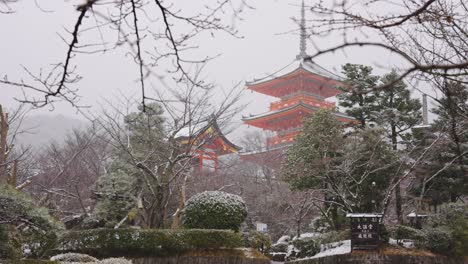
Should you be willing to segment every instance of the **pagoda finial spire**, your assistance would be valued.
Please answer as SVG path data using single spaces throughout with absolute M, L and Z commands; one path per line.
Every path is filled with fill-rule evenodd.
M 302 0 L 301 12 L 300 29 L 300 52 L 298 56 L 296 57 L 299 59 L 304 59 L 306 56 L 307 58 L 306 49 L 306 37 L 307 39 L 306 30 L 305 11 L 305 9 L 304 0 Z

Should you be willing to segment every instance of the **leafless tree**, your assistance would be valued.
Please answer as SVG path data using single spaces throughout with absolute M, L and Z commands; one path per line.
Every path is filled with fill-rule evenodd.
M 53 142 L 46 146 L 30 161 L 34 166 L 33 174 L 31 178 L 32 183 L 29 189 L 33 196 L 37 198 L 39 204 L 48 207 L 53 214 L 61 218 L 81 214 L 85 215 L 89 214 L 94 202 L 91 198 L 93 186 L 97 178 L 103 173 L 104 169 L 105 163 L 109 156 L 108 142 L 94 126 L 86 129 L 80 130 L 76 129 L 70 132 L 63 143 Z
M 237 33 L 233 25 L 229 25 L 229 17 L 236 19 L 246 8 L 250 8 L 244 0 L 208 0 L 192 8 L 188 8 L 186 3 L 167 0 L 113 0 L 109 1 L 99 0 L 82 0 L 80 4 L 76 6 L 76 19 L 73 27 L 67 30 L 68 36 L 60 36 L 68 44 L 63 61 L 57 63 L 48 69 L 44 68 L 37 73 L 30 69 L 25 69 L 25 75 L 29 78 L 24 78 L 20 81 L 10 80 L 6 74 L 0 83 L 28 91 L 21 101 L 29 103 L 39 107 L 52 103 L 58 99 L 65 100 L 76 106 L 79 98 L 77 84 L 82 77 L 79 72 L 79 66 L 74 62 L 74 58 L 82 53 L 89 54 L 100 53 L 119 48 L 127 47 L 126 55 L 130 54 L 136 64 L 141 92 L 141 102 L 144 111 L 147 101 L 155 99 L 148 91 L 148 78 L 155 78 L 163 86 L 168 87 L 166 74 L 176 82 L 189 82 L 201 88 L 209 88 L 211 85 L 195 78 L 189 71 L 193 64 L 201 65 L 207 62 L 211 57 L 193 58 L 192 50 L 197 48 L 194 39 L 203 34 L 213 34 L 220 31 L 236 37 Z M 0 4 L 6 5 L 11 1 L 3 0 Z M 99 35 L 99 41 L 93 37 L 94 32 Z
M 26 179 L 20 182 L 19 175 L 18 171 L 19 163 L 22 160 L 28 155 L 29 147 L 16 146 L 17 137 L 26 132 L 22 127 L 22 122 L 27 112 L 24 106 L 21 106 L 9 113 L 0 105 L 0 183 L 7 183 L 19 189 L 25 188 L 30 182 Z
M 321 2 L 311 6 L 311 11 L 318 17 L 312 20 L 312 32 L 319 35 L 334 33 L 341 34 L 343 40 L 341 44 L 323 49 L 319 49 L 311 58 L 312 59 L 323 54 L 343 50 L 349 47 L 377 47 L 394 53 L 401 57 L 410 66 L 403 69 L 399 80 L 411 75 L 420 78 L 424 77 L 430 79 L 434 77 L 441 76 L 449 79 L 467 75 L 468 62 L 467 57 L 468 44 L 466 40 L 468 32 L 468 23 L 466 19 L 468 8 L 463 0 L 426 0 L 422 1 L 416 0 L 405 0 L 398 3 L 383 1 L 363 1 L 357 4 L 347 1 Z M 366 10 L 365 14 L 361 10 Z
M 201 130 L 215 120 L 222 125 L 227 121 L 238 111 L 237 104 L 241 91 L 240 86 L 235 87 L 228 92 L 224 98 L 216 101 L 212 96 L 212 89 L 200 89 L 195 78 L 195 82 L 187 81 L 184 85 L 158 93 L 157 104 L 150 107 L 163 109 L 165 120 L 161 120 L 163 131 L 157 131 L 154 127 L 158 121 L 153 119 L 143 112 L 134 116 L 140 120 L 139 132 L 148 143 L 140 146 L 134 136 L 136 131 L 130 131 L 128 120 L 136 105 L 143 106 L 130 98 L 123 103 L 123 107 L 113 106 L 112 111 L 104 110 L 103 117 L 98 120 L 111 139 L 111 145 L 122 154 L 129 166 L 137 170 L 136 176 L 140 182 L 138 195 L 140 202 L 142 221 L 144 227 L 162 227 L 170 214 L 168 210 L 170 204 L 179 201 L 178 211 L 174 214 L 176 223 L 180 216 L 179 212 L 183 209 L 185 201 L 185 185 L 192 172 L 194 161 L 208 139 L 201 139 L 197 136 Z M 123 121 L 127 117 L 127 124 Z M 144 121 L 149 123 L 143 126 Z M 180 195 L 178 200 L 176 192 Z M 196 75 L 200 76 L 199 70 Z

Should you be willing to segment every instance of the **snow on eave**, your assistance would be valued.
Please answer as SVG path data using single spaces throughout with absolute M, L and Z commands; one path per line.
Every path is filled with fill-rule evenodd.
M 288 111 L 301 106 L 307 108 L 311 110 L 317 111 L 323 109 L 318 107 L 312 106 L 301 101 L 299 101 L 299 102 L 291 106 L 290 106 L 280 109 L 274 111 L 270 111 L 260 114 L 242 118 L 242 121 L 246 121 L 253 120 L 267 116 L 268 116 L 279 113 Z M 355 120 L 355 118 L 347 115 L 343 113 L 334 111 L 331 111 L 332 114 L 338 117 L 346 118 L 351 120 Z
M 412 217 L 410 218 L 415 217 L 428 217 L 428 215 L 424 214 L 418 214 L 414 212 L 411 213 L 406 216 L 408 217 Z
M 302 69 L 312 74 L 318 75 L 325 78 L 339 82 L 343 82 L 344 78 L 324 68 L 318 64 L 308 58 L 302 58 L 300 59 L 295 59 L 291 62 L 282 68 L 270 74 L 268 74 L 262 78 L 255 79 L 252 81 L 246 81 L 246 86 L 253 86 L 271 81 L 277 79 L 278 79 L 293 73 L 298 70 Z
M 348 213 L 346 216 L 346 217 L 353 218 L 371 217 L 376 217 L 380 218 L 384 216 L 383 215 L 382 213 Z

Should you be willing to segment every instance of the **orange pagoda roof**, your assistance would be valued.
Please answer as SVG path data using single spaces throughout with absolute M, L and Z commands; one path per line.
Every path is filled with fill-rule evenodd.
M 299 101 L 299 102 L 291 106 L 283 108 L 278 110 L 266 112 L 266 113 L 248 117 L 243 117 L 244 123 L 250 125 L 269 130 L 276 131 L 286 129 L 284 128 L 296 127 L 301 125 L 304 118 L 309 116 L 314 112 L 321 109 L 317 107 Z M 339 121 L 346 122 L 352 122 L 356 119 L 339 112 L 333 112 Z
M 215 119 L 199 123 L 191 127 L 186 127 L 180 130 L 177 134 L 177 139 L 181 142 L 187 144 L 191 141 L 192 145 L 196 145 L 201 144 L 201 149 L 205 151 L 210 150 L 220 156 L 233 153 L 237 153 L 241 148 L 228 140 L 222 132 L 217 123 Z
M 248 89 L 264 94 L 280 98 L 300 91 L 312 94 L 319 98 L 327 98 L 335 96 L 342 92 L 336 87 L 340 86 L 344 86 L 344 84 L 341 77 L 323 68 L 309 59 L 303 59 L 299 60 L 295 60 L 287 66 L 274 74 L 270 75 L 265 78 L 251 82 L 246 83 Z

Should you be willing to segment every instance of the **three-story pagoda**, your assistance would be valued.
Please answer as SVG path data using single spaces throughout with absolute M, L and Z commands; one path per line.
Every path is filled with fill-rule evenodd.
M 274 132 L 277 135 L 267 139 L 265 152 L 271 153 L 289 146 L 294 142 L 294 138 L 302 131 L 304 119 L 310 116 L 316 111 L 320 109 L 328 109 L 335 115 L 337 119 L 343 122 L 354 122 L 353 118 L 337 111 L 336 104 L 325 99 L 334 97 L 342 92 L 338 87 L 344 85 L 340 77 L 323 68 L 311 60 L 306 52 L 306 36 L 304 2 L 302 4 L 300 30 L 300 53 L 292 63 L 278 72 L 263 79 L 251 82 L 247 82 L 247 88 L 253 91 L 278 98 L 279 100 L 270 104 L 269 111 L 262 114 L 249 116 L 242 119 L 245 124 L 257 127 L 266 130 Z M 256 152 L 242 153 L 242 159 L 249 159 L 253 156 L 257 156 L 261 153 Z

